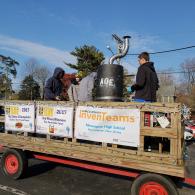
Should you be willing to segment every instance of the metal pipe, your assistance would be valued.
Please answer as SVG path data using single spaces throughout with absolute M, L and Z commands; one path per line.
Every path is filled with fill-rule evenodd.
M 119 59 L 123 57 L 127 54 L 129 47 L 129 39 L 132 37 L 128 36 L 124 36 L 123 39 L 124 39 L 123 44 L 122 50 L 121 53 L 116 54 L 112 56 L 109 60 L 109 64 L 113 64 L 113 62 L 117 59 Z

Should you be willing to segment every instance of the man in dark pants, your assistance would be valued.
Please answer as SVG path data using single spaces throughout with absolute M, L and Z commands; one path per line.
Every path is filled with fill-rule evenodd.
M 135 94 L 134 101 L 137 102 L 156 102 L 156 91 L 157 91 L 159 87 L 159 83 L 157 75 L 154 67 L 154 63 L 149 61 L 150 60 L 149 53 L 145 52 L 142 52 L 138 57 L 138 59 L 140 66 L 138 69 L 138 71 L 136 77 L 136 83 L 130 87 L 128 87 L 128 92 L 134 92 L 135 90 Z
M 61 80 L 63 77 L 65 72 L 62 68 L 58 67 L 54 70 L 53 76 L 48 79 L 45 86 L 44 93 L 44 99 L 47 100 L 57 100 L 57 101 L 61 100 L 60 96 L 62 92 L 63 86 L 63 82 L 62 84 Z

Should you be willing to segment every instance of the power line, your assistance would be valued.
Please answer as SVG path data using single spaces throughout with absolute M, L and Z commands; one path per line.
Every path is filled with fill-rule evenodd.
M 188 72 L 185 71 L 177 71 L 173 72 L 159 72 L 156 74 L 182 74 L 180 73 L 184 74 Z M 194 73 L 195 71 L 190 71 L 190 73 Z
M 183 71 L 175 71 L 173 72 L 157 72 L 157 74 L 184 74 L 188 72 Z M 126 77 L 136 76 L 136 74 L 126 74 L 128 75 L 123 75 Z M 195 71 L 190 71 L 190 73 L 195 73 Z
M 184 50 L 188 49 L 195 48 L 195 45 L 190 46 L 186 47 L 185 47 L 174 49 L 167 50 L 154 52 L 147 52 L 150 54 L 156 54 L 167 53 L 177 51 Z M 140 55 L 138 54 L 126 54 L 129 55 Z

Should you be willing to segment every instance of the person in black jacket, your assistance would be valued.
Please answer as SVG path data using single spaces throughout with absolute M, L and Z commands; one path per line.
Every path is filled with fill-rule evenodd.
M 129 92 L 134 92 L 135 90 L 135 94 L 134 101 L 139 102 L 156 102 L 156 91 L 158 90 L 159 86 L 159 81 L 154 67 L 154 63 L 150 61 L 149 53 L 145 52 L 142 52 L 138 57 L 138 59 L 140 66 L 138 69 L 138 71 L 136 77 L 136 83 L 129 88 L 128 89 Z
M 62 92 L 63 86 L 63 82 L 62 84 L 61 80 L 63 77 L 65 72 L 62 68 L 58 67 L 54 70 L 53 76 L 48 79 L 45 86 L 44 91 L 44 99 L 47 100 L 57 100 L 57 101 L 61 100 L 60 96 Z

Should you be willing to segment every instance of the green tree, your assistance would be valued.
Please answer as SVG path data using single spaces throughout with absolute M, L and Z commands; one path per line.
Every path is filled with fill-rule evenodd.
M 65 64 L 71 68 L 76 69 L 78 72 L 79 76 L 83 78 L 84 77 L 90 73 L 97 70 L 97 68 L 102 62 L 105 58 L 103 53 L 96 49 L 97 48 L 93 46 L 89 46 L 85 45 L 79 48 L 77 47 L 74 49 L 76 50 L 71 52 L 71 54 L 77 58 L 77 63 L 75 64 L 73 64 L 65 62 Z
M 15 78 L 17 74 L 16 65 L 19 65 L 19 63 L 15 60 L 10 57 L 5 57 L 7 56 L 0 55 L 0 81 L 1 79 L 0 85 L 1 93 L 0 95 L 1 97 L 6 99 L 10 97 L 10 94 L 12 94 L 12 88 L 11 77 L 13 77 Z
M 22 100 L 33 100 L 40 99 L 40 87 L 38 83 L 34 80 L 32 75 L 27 75 L 29 76 L 26 76 L 22 82 L 21 87 L 20 85 L 21 90 L 19 92 L 19 99 Z
M 10 57 L 5 57 L 7 56 L 0 55 L 0 74 L 5 74 L 9 76 L 10 75 L 14 76 L 14 78 L 17 74 L 16 65 L 19 65 L 19 63 L 15 60 Z

